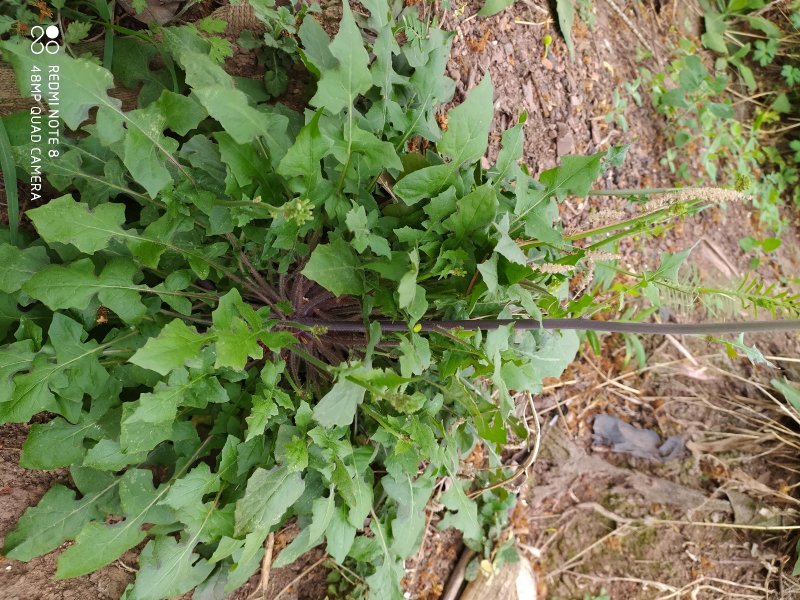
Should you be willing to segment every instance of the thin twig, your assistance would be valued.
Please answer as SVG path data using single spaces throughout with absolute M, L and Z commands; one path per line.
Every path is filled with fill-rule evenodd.
M 531 393 L 526 391 L 525 396 L 527 397 L 530 409 L 531 409 L 536 432 L 534 443 L 529 455 L 522 465 L 511 475 L 491 485 L 472 491 L 467 495 L 471 498 L 476 498 L 485 492 L 502 487 L 518 478 L 521 475 L 528 472 L 534 464 L 538 456 L 541 444 L 542 432 L 534 402 Z
M 470 549 L 465 549 L 462 553 L 457 563 L 448 580 L 445 588 L 439 600 L 456 600 L 464 581 L 466 568 L 471 560 L 475 556 L 475 552 Z
M 321 558 L 302 571 L 298 576 L 293 579 L 276 594 L 272 600 L 276 600 L 291 588 L 295 584 L 302 579 L 317 567 L 323 563 L 328 558 L 327 555 Z
M 266 600 L 266 594 L 269 581 L 274 548 L 275 536 L 273 531 L 268 536 L 265 545 L 265 553 L 262 562 L 260 585 L 262 600 Z

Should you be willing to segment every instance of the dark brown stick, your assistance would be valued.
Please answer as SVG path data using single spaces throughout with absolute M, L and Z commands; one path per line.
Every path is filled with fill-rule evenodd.
M 789 331 L 800 330 L 800 320 L 780 320 L 709 323 L 640 323 L 613 321 L 605 321 L 577 318 L 565 318 L 561 319 L 544 319 L 540 321 L 531 319 L 482 319 L 451 321 L 422 321 L 416 326 L 418 331 L 431 332 L 456 329 L 471 330 L 492 330 L 503 326 L 512 325 L 518 330 L 555 329 L 586 330 L 613 333 L 693 335 L 713 335 L 729 333 L 743 333 Z M 291 327 L 292 323 L 311 327 L 316 326 L 325 328 L 333 332 L 367 332 L 367 327 L 361 321 L 339 321 L 308 318 L 299 318 L 292 321 L 281 322 L 283 326 Z M 411 329 L 407 323 L 392 321 L 378 321 L 383 331 L 390 332 L 403 332 Z

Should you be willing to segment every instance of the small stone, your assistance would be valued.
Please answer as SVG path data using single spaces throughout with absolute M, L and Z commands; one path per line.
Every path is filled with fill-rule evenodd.
M 557 154 L 560 157 L 573 153 L 575 148 L 575 144 L 574 137 L 570 128 L 565 123 L 558 123 L 557 138 L 556 146 Z

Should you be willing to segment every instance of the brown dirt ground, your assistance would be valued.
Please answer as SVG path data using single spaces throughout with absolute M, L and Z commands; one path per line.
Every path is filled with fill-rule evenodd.
M 753 386 L 735 378 L 766 381 L 774 374 L 719 356 L 719 349 L 697 341 L 677 340 L 695 356 L 717 354 L 694 365 L 670 343 L 658 340 L 647 341 L 650 365 L 662 365 L 639 374 L 623 364 L 624 346 L 616 336 L 606 337 L 601 358 L 588 352 L 535 402 L 546 428 L 542 452 L 512 520 L 524 554 L 533 562 L 541 598 L 580 598 L 606 589 L 612 599 L 687 598 L 797 598 L 786 575 L 793 563 L 792 541 L 787 536 L 673 523 L 687 520 L 747 523 L 760 509 L 766 518 L 789 519 L 799 464 L 774 438 L 776 411 Z M 664 125 L 645 100 L 641 108 L 629 101 L 625 115 L 630 126 L 627 132 L 603 120 L 612 108 L 612 90 L 635 78 L 640 64 L 655 70 L 666 61 L 678 37 L 685 7 L 600 0 L 592 8 L 598 21 L 592 29 L 576 23 L 574 60 L 570 60 L 545 0 L 519 0 L 512 8 L 486 20 L 474 18 L 480 3 L 472 0 L 452 11 L 437 8 L 445 26 L 456 31 L 449 73 L 457 82 L 457 102 L 488 71 L 493 75 L 497 111 L 490 154 L 496 153 L 501 132 L 515 122 L 521 110 L 527 110 L 525 160 L 535 174 L 551 167 L 565 154 L 596 152 L 611 144 L 632 143 L 628 159 L 622 169 L 611 169 L 598 187 L 641 187 L 671 185 L 674 179 L 659 161 L 666 148 Z M 638 239 L 623 247 L 624 260 L 635 269 L 653 265 L 661 251 L 678 251 L 702 240 L 691 257 L 703 277 L 729 279 L 746 272 L 748 257 L 738 248 L 738 238 L 759 233 L 756 215 L 743 205 L 709 211 L 642 245 Z M 0 600 L 118 598 L 130 580 L 135 552 L 94 574 L 69 581 L 53 581 L 57 551 L 28 563 L 0 560 Z M 680 434 L 690 442 L 691 454 L 684 460 L 657 464 L 591 448 L 591 417 L 602 411 L 665 435 Z M 0 426 L 0 534 L 9 531 L 26 507 L 35 504 L 51 484 L 67 479 L 65 472 L 31 472 L 17 466 L 26 426 Z M 410 598 L 438 599 L 462 548 L 458 534 L 438 531 L 433 515 L 423 548 L 408 564 L 406 583 Z M 318 549 L 291 566 L 271 572 L 267 599 L 294 581 L 284 600 L 324 598 L 324 565 L 305 572 L 323 556 Z M 784 246 L 758 269 L 766 279 L 777 280 L 793 277 L 800 261 L 796 227 L 784 233 Z M 567 227 L 586 228 L 596 211 L 629 208 L 608 198 L 564 202 L 561 213 Z M 763 336 L 758 345 L 768 355 L 799 356 L 797 336 Z M 743 434 L 755 428 L 742 414 L 758 414 L 763 422 L 757 439 Z M 648 516 L 674 522 L 651 527 L 627 521 Z M 245 600 L 257 586 L 257 575 L 231 598 Z M 635 53 L 644 39 L 656 57 L 639 62 Z M 543 38 L 548 34 L 555 38 L 545 62 Z M 783 418 L 783 438 L 797 428 Z M 278 540 L 278 548 L 291 537 L 291 526 Z M 607 381 L 621 375 L 624 388 Z M 625 20 L 614 6 L 624 6 Z

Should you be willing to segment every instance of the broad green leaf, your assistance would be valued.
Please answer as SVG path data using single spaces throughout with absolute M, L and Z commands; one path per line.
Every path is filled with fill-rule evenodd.
M 541 174 L 539 181 L 547 187 L 547 194 L 555 196 L 559 201 L 564 199 L 568 195 L 582 197 L 586 196 L 600 173 L 601 161 L 607 152 L 600 152 L 589 156 L 567 156 L 561 159 L 560 165 Z
M 476 266 L 481 275 L 485 284 L 486 284 L 488 291 L 492 294 L 496 292 L 498 288 L 498 280 L 497 267 L 498 255 L 493 253 L 489 259 Z
M 87 523 L 76 537 L 76 543 L 67 549 L 59 556 L 56 574 L 56 579 L 65 579 L 90 573 L 114 561 L 125 552 L 140 543 L 148 535 L 141 528 L 144 521 L 139 517 L 111 525 L 95 521 Z
M 38 72 L 42 74 L 42 80 L 46 80 L 47 74 L 42 72 L 49 67 L 58 67 L 61 84 L 59 106 L 60 117 L 70 129 L 75 130 L 88 118 L 90 109 L 99 106 L 109 106 L 118 111 L 122 101 L 109 97 L 108 92 L 114 85 L 113 77 L 110 72 L 89 60 L 72 58 L 63 51 L 56 55 L 47 55 L 47 67 L 41 58 L 31 52 L 30 45 L 21 39 L 0 42 L 0 48 L 6 53 L 14 67 L 20 92 L 23 97 L 30 97 L 32 93 L 32 83 L 31 73 Z
M 165 160 L 165 156 L 172 157 L 176 155 L 179 144 L 177 140 L 164 135 L 164 130 L 167 126 L 167 121 L 155 103 L 145 108 L 132 111 L 126 114 L 127 133 L 124 135 L 122 161 L 136 182 L 143 186 L 150 196 L 155 198 L 159 192 L 173 181 L 167 166 L 172 161 Z M 161 151 L 154 153 L 154 147 Z
M 288 121 L 285 116 L 261 111 L 250 106 L 244 93 L 238 90 L 217 87 L 195 89 L 195 92 L 203 103 L 211 116 L 220 122 L 224 129 L 237 143 L 244 144 L 253 141 L 256 137 L 263 136 L 269 143 L 270 157 L 273 165 L 277 165 L 283 157 L 288 146 L 285 137 Z
M 285 445 L 283 450 L 285 455 L 285 465 L 292 471 L 304 471 L 308 465 L 308 449 L 304 438 L 297 436 L 293 436 Z
M 375 30 L 379 30 L 392 23 L 392 15 L 388 0 L 363 0 L 362 5 L 370 12 L 370 17 L 368 21 L 368 25 Z
M 162 502 L 174 509 L 181 520 L 186 523 L 187 512 L 197 512 L 203 505 L 202 499 L 206 495 L 218 491 L 220 487 L 220 479 L 218 475 L 211 472 L 209 466 L 203 462 L 188 473 L 174 482 Z
M 238 370 L 243 370 L 249 357 L 259 359 L 263 357 L 263 351 L 258 342 L 262 327 L 262 322 L 250 306 L 244 303 L 238 291 L 234 288 L 220 299 L 217 309 L 212 312 L 213 332 L 216 338 L 216 355 L 215 368 L 229 367 Z
M 11 293 L 17 292 L 25 282 L 41 269 L 47 265 L 49 261 L 45 248 L 40 246 L 32 247 L 22 250 L 10 244 L 4 243 L 0 245 L 0 291 Z
M 0 291 L 0 339 L 5 338 L 8 330 L 18 325 L 22 316 L 22 312 L 17 304 L 16 295 L 8 294 Z
M 179 543 L 175 538 L 166 536 L 151 540 L 142 551 L 139 557 L 139 569 L 134 586 L 128 597 L 132 600 L 160 600 L 167 597 L 177 597 L 188 592 L 204 581 L 210 574 L 215 566 L 194 553 L 195 540 L 189 538 Z
M 189 327 L 179 319 L 174 319 L 163 328 L 157 337 L 150 338 L 128 361 L 140 367 L 152 370 L 162 375 L 166 375 L 172 370 L 185 365 L 192 359 L 196 357 L 203 346 L 209 339 L 207 335 L 200 335 L 194 327 Z
M 441 192 L 444 188 L 452 183 L 455 170 L 452 165 L 434 165 L 413 171 L 399 180 L 393 189 L 394 193 L 408 205 L 412 205 L 425 198 L 432 198 Z
M 426 53 L 414 66 L 415 70 L 409 81 L 414 90 L 421 90 L 417 105 L 412 109 L 407 130 L 423 136 L 436 143 L 441 137 L 441 132 L 435 120 L 434 110 L 438 105 L 447 103 L 452 99 L 455 89 L 455 81 L 445 73 L 450 59 L 453 34 L 434 28 L 428 28 L 425 42 L 427 42 Z M 407 58 L 414 54 L 414 44 L 405 44 L 403 51 Z
M 336 239 L 332 243 L 317 245 L 301 274 L 318 283 L 337 296 L 348 294 L 359 295 L 363 290 L 363 282 L 358 269 L 358 260 L 347 243 L 340 239 Z
M 418 546 L 422 538 L 426 525 L 425 507 L 433 489 L 434 480 L 428 476 L 423 476 L 414 481 L 409 477 L 404 480 L 398 480 L 386 475 L 381 481 L 381 485 L 391 499 L 395 502 L 396 516 L 391 522 L 391 549 L 397 555 L 402 557 L 411 555 Z
M 334 494 L 331 493 L 328 498 L 318 497 L 312 502 L 312 520 L 288 546 L 282 550 L 274 562 L 272 567 L 279 568 L 292 563 L 303 554 L 320 543 L 333 517 L 335 510 Z
M 388 540 L 387 527 L 377 518 L 370 521 L 370 528 L 373 532 L 378 542 L 378 546 L 381 550 L 382 558 L 374 573 L 365 579 L 369 587 L 369 600 L 376 600 L 387 598 L 400 598 L 404 595 L 401 586 L 401 581 L 405 573 L 403 561 L 396 559 L 388 550 Z
M 157 501 L 165 491 L 155 489 L 153 485 L 153 472 L 143 469 L 128 469 L 119 480 L 119 491 L 122 510 L 126 520 L 111 525 L 96 521 L 87 523 L 75 539 L 75 543 L 59 556 L 56 578 L 63 579 L 83 575 L 96 570 L 112 562 L 128 550 L 142 541 L 148 534 L 141 528 L 145 523 L 170 524 L 175 520 L 174 512 L 164 507 L 156 506 Z
M 271 418 L 279 414 L 278 408 L 272 396 L 272 390 L 268 390 L 263 393 L 254 395 L 252 401 L 253 405 L 249 415 L 244 419 L 247 423 L 247 433 L 245 441 L 252 439 L 257 436 L 264 434 L 265 427 Z
M 665 252 L 661 254 L 659 267 L 652 274 L 652 276 L 665 279 L 672 282 L 677 282 L 680 268 L 686 260 L 694 247 L 693 246 L 682 251 L 675 253 L 667 253 Z
M 104 392 L 108 374 L 98 361 L 98 354 L 102 347 L 94 340 L 85 341 L 88 336 L 82 325 L 57 312 L 53 317 L 48 333 L 49 342 L 55 352 L 55 364 L 43 353 L 34 360 L 29 373 L 19 374 L 14 377 L 14 388 L 11 399 L 0 405 L 0 422 L 26 422 L 35 414 L 42 411 L 56 412 L 75 422 L 79 418 L 85 393 L 96 397 Z
M 88 467 L 100 470 L 115 472 L 125 468 L 126 466 L 143 462 L 147 457 L 147 451 L 135 453 L 126 453 L 122 451 L 119 442 L 107 438 L 101 440 L 86 452 L 82 465 Z
M 408 378 L 414 375 L 420 375 L 431 365 L 432 357 L 429 343 L 427 338 L 412 332 L 410 339 L 404 338 L 400 340 L 400 350 L 402 354 L 399 360 L 401 368 L 401 376 Z
M 385 22 L 386 16 L 382 17 L 370 19 L 375 22 L 374 28 L 379 32 L 372 49 L 375 57 L 371 70 L 374 85 L 382 90 L 384 97 L 384 102 L 393 102 L 392 98 L 395 85 L 407 84 L 408 78 L 400 75 L 393 68 L 393 57 L 401 54 L 401 50 L 397 42 L 391 25 Z M 371 11 L 374 18 L 376 12 L 383 13 L 383 6 L 375 11 Z M 390 12 L 387 5 L 386 13 Z M 385 112 L 383 121 L 385 122 Z
M 452 109 L 448 113 L 448 129 L 442 135 L 437 147 L 439 153 L 451 159 L 454 164 L 459 166 L 468 163 L 474 162 L 484 156 L 488 146 L 488 137 L 493 116 L 493 89 L 490 76 L 486 75 L 479 85 L 469 92 L 464 102 Z
M 772 379 L 770 383 L 774 387 L 781 393 L 783 394 L 786 399 L 797 412 L 800 413 L 800 391 L 796 386 L 792 384 L 785 378 L 782 380 L 776 379 Z
M 482 8 L 478 11 L 478 16 L 482 17 L 486 17 L 494 15 L 500 12 L 513 4 L 516 0 L 484 0 Z
M 81 198 L 92 198 L 95 205 L 104 203 L 120 194 L 124 194 L 143 202 L 149 201 L 147 195 L 131 190 L 126 179 L 123 166 L 120 160 L 109 151 L 102 153 L 95 148 L 93 152 L 86 148 L 73 147 L 56 158 L 49 158 L 44 162 L 43 171 L 47 173 L 50 183 L 61 192 L 74 184 Z
M 103 432 L 85 412 L 76 424 L 70 423 L 61 418 L 57 418 L 45 424 L 33 424 L 23 447 L 20 457 L 20 466 L 30 469 L 48 470 L 68 466 L 74 463 L 80 463 L 86 453 L 84 439 L 88 436 L 95 437 Z
M 351 127 L 345 127 L 342 139 L 336 139 L 332 152 L 337 159 L 343 164 L 347 163 L 349 154 L 357 154 L 362 177 L 371 176 L 381 172 L 386 169 L 402 170 L 403 166 L 391 142 L 381 140 L 371 133 L 355 125 Z
M 123 451 L 130 454 L 148 451 L 171 436 L 174 421 L 176 416 L 179 391 L 167 388 L 153 393 L 142 393 L 137 401 L 123 403 L 122 410 L 120 445 Z
M 168 90 L 164 90 L 159 98 L 154 104 L 163 116 L 167 127 L 179 135 L 184 136 L 196 127 L 208 115 L 204 109 L 193 96 L 186 96 L 172 92 Z
M 324 427 L 330 427 L 348 425 L 352 424 L 358 405 L 364 400 L 365 388 L 341 376 L 323 398 L 315 405 L 313 413 L 315 421 Z
M 24 340 L 0 347 L 0 415 L 3 411 L 1 404 L 11 399 L 13 387 L 12 380 L 13 376 L 17 373 L 29 369 L 35 356 L 33 344 L 32 340 Z
M 354 19 L 348 2 L 342 4 L 343 13 L 338 32 L 329 48 L 331 53 L 337 60 L 336 68 L 323 70 L 314 95 L 309 102 L 312 106 L 325 109 L 332 114 L 337 114 L 345 108 L 350 107 L 357 96 L 366 92 L 372 87 L 372 77 L 369 70 L 369 56 L 364 46 L 360 31 Z
M 353 245 L 357 252 L 362 253 L 369 247 L 376 255 L 384 256 L 391 259 L 391 251 L 388 242 L 385 238 L 373 233 L 378 216 L 377 211 L 372 211 L 368 216 L 365 208 L 361 205 L 354 206 L 347 214 L 345 220 L 348 229 L 354 234 Z
M 266 536 L 266 532 L 257 532 L 259 533 L 247 536 L 245 544 L 241 549 L 234 551 L 232 556 L 233 564 L 233 568 L 226 573 L 227 577 L 221 597 L 226 597 L 242 586 L 255 572 L 259 568 L 264 551 L 263 544 L 263 540 Z
M 49 243 L 55 242 L 72 245 L 85 254 L 91 254 L 107 248 L 113 238 L 127 236 L 121 226 L 125 221 L 125 205 L 111 203 L 101 204 L 92 211 L 87 204 L 76 202 L 69 194 L 50 201 L 44 205 L 26 212 L 42 238 Z
M 714 10 L 704 10 L 705 33 L 701 37 L 702 42 L 705 47 L 722 54 L 728 54 L 728 49 L 724 37 L 727 27 L 724 16 Z
M 516 216 L 512 222 L 512 230 L 514 223 L 521 219 L 523 223 L 525 235 L 530 239 L 540 240 L 552 244 L 559 244 L 562 240 L 559 230 L 552 225 L 558 219 L 558 209 L 555 199 L 545 189 L 535 189 L 529 186 L 526 180 L 517 181 L 516 202 L 514 212 Z
M 253 144 L 240 144 L 224 131 L 219 131 L 213 134 L 219 146 L 220 156 L 228 169 L 228 175 L 225 180 L 227 192 L 235 193 L 237 187 L 244 188 L 255 182 L 265 186 L 268 184 L 265 178 L 264 161 Z
M 362 528 L 365 520 L 368 516 L 373 503 L 373 491 L 371 483 L 367 481 L 362 473 L 358 470 L 357 465 L 345 464 L 343 459 L 335 457 L 336 466 L 332 478 L 338 492 L 345 501 L 348 507 L 348 522 L 356 528 Z M 353 460 L 348 459 L 348 463 L 355 463 L 354 455 L 350 454 Z M 372 477 L 372 471 L 368 468 L 365 473 Z
M 85 310 L 93 297 L 97 295 L 100 303 L 115 313 L 126 323 L 136 323 L 144 316 L 147 310 L 140 298 L 139 289 L 147 289 L 133 284 L 132 279 L 139 269 L 128 259 L 114 259 L 106 265 L 99 276 L 94 275 L 94 265 L 89 258 L 66 265 L 50 265 L 42 269 L 28 280 L 23 287 L 30 296 L 41 301 L 52 310 L 73 309 Z
M 457 238 L 461 239 L 479 232 L 486 231 L 495 217 L 498 206 L 498 200 L 494 188 L 489 184 L 485 184 L 459 200 L 457 212 L 446 220 L 444 224 L 451 230 L 455 232 Z
M 337 563 L 342 564 L 349 553 L 355 539 L 356 529 L 348 521 L 346 508 L 343 506 L 336 506 L 330 522 L 326 530 L 326 536 L 327 542 L 326 551 Z
M 65 541 L 76 537 L 87 522 L 100 516 L 91 498 L 76 499 L 76 493 L 60 484 L 56 484 L 48 490 L 35 507 L 28 508 L 16 524 L 15 529 L 6 535 L 3 551 L 7 557 L 15 560 L 28 561 L 37 556 L 43 555 L 55 549 Z
M 277 166 L 289 146 L 287 134 L 288 120 L 285 116 L 270 112 L 251 106 L 245 93 L 236 88 L 234 80 L 217 64 L 207 55 L 195 51 L 185 50 L 179 54 L 179 61 L 186 72 L 186 81 L 210 116 L 219 122 L 224 130 L 239 144 L 247 144 L 261 137 L 266 141 L 270 159 L 273 166 Z
M 528 259 L 524 253 L 509 235 L 509 216 L 506 212 L 499 223 L 494 224 L 499 234 L 499 238 L 495 247 L 495 252 L 503 256 L 512 262 L 523 265 L 527 265 Z
M 779 27 L 771 20 L 767 18 L 752 15 L 748 15 L 746 18 L 751 27 L 761 31 L 769 38 L 774 39 L 778 39 L 781 37 L 782 33 Z
M 236 518 L 235 531 L 237 536 L 256 530 L 267 530 L 279 522 L 281 518 L 300 497 L 305 488 L 305 484 L 300 473 L 290 471 L 286 466 L 266 470 L 262 468 L 256 469 L 249 479 L 244 496 L 237 502 L 235 514 Z
M 326 32 L 312 14 L 307 14 L 304 19 L 298 31 L 299 37 L 302 43 L 302 50 L 306 64 L 316 69 L 316 74 L 333 70 L 337 67 L 338 63 L 336 58 L 331 54 L 330 47 L 331 41 Z
M 120 444 L 123 451 L 130 454 L 148 451 L 172 436 L 177 406 L 204 407 L 210 402 L 219 403 L 227 401 L 227 395 L 215 378 L 202 373 L 193 372 L 190 376 L 184 368 L 171 372 L 168 382 L 156 384 L 152 392 L 141 393 L 136 401 L 122 403 Z
M 512 171 L 517 162 L 522 158 L 524 143 L 524 137 L 523 126 L 528 117 L 524 112 L 519 119 L 519 123 L 513 127 L 503 132 L 501 139 L 501 149 L 498 154 L 494 169 L 497 173 L 492 179 L 497 187 Z
M 570 58 L 574 58 L 574 46 L 572 38 L 572 31 L 574 20 L 575 11 L 574 0 L 556 0 L 556 6 L 558 18 L 559 28 L 564 38 L 569 52 Z
M 548 332 L 543 344 L 531 355 L 531 363 L 535 368 L 539 380 L 549 377 L 559 377 L 567 366 L 573 361 L 579 346 L 579 339 L 577 333 L 571 329 L 554 332 Z
M 464 493 L 462 486 L 463 482 L 459 480 L 454 480 L 451 485 L 440 497 L 440 501 L 449 511 L 439 523 L 439 528 L 444 529 L 448 527 L 454 527 L 460 530 L 468 540 L 481 540 L 482 532 L 478 518 L 477 504 Z
M 277 172 L 284 177 L 303 177 L 306 191 L 312 191 L 321 178 L 320 161 L 333 148 L 333 141 L 320 133 L 319 122 L 323 110 L 319 109 L 314 115 L 310 122 L 304 126 L 283 158 L 277 168 Z

